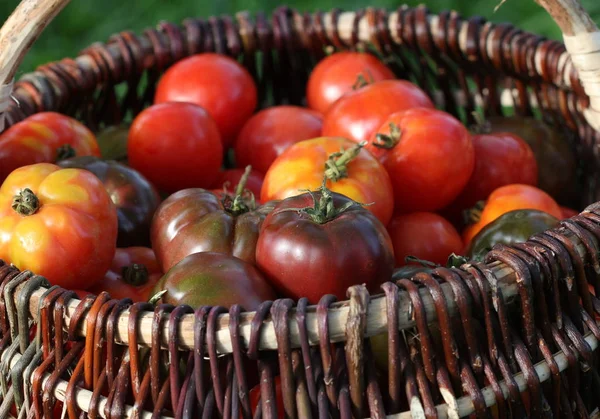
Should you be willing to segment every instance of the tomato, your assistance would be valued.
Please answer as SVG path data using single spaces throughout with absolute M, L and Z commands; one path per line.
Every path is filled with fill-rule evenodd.
M 232 198 L 221 200 L 212 192 L 198 188 L 185 189 L 170 196 L 157 208 L 151 227 L 151 242 L 159 263 L 164 273 L 188 255 L 198 252 L 211 251 L 230 254 L 252 264 L 255 260 L 255 247 L 261 223 L 274 206 L 276 202 L 270 202 L 262 206 L 257 206 L 252 199 L 243 199 L 243 181 Z
M 202 306 L 222 306 L 227 308 L 235 304 L 240 304 L 245 310 L 254 311 L 263 301 L 272 300 L 276 297 L 270 285 L 253 265 L 233 256 L 214 252 L 199 252 L 187 256 L 168 271 L 155 286 L 150 296 L 162 291 L 167 291 L 161 298 L 163 303 L 177 305 L 186 304 L 196 308 Z
M 361 52 L 341 51 L 332 54 L 319 61 L 312 71 L 308 80 L 306 96 L 308 107 L 318 111 L 324 113 L 341 97 L 352 90 L 363 80 L 370 82 L 375 82 L 390 79 L 395 79 L 394 73 L 382 62 L 375 56 L 369 53 Z
M 253 114 L 258 102 L 256 85 L 249 72 L 235 60 L 224 55 L 213 53 L 202 53 L 180 60 L 166 71 L 158 83 L 154 100 L 155 103 L 174 102 L 188 102 L 203 106 L 215 120 L 221 135 L 225 148 L 231 145 L 242 126 Z
M 127 159 L 127 141 L 129 130 L 129 125 L 125 124 L 122 124 L 117 126 L 110 126 L 103 129 L 97 133 L 97 142 L 103 159 L 110 160 L 115 160 L 119 162 L 126 163 Z
M 63 160 L 57 164 L 64 168 L 76 168 L 85 169 L 95 174 L 103 183 L 117 209 L 118 221 L 118 233 L 117 246 L 121 247 L 138 246 L 148 246 L 150 242 L 149 230 L 153 215 L 160 202 L 160 196 L 152 184 L 139 172 L 123 164 L 113 161 L 102 160 L 92 156 L 82 156 Z
M 367 149 L 378 157 L 389 173 L 394 192 L 395 208 L 397 212 L 407 213 L 421 211 L 431 212 L 443 208 L 455 199 L 465 186 L 472 175 L 475 163 L 475 153 L 471 136 L 467 129 L 453 116 L 440 110 L 424 108 L 417 108 L 390 115 L 373 135 Z
M 463 240 L 466 245 L 470 243 L 474 236 L 487 225 L 502 215 L 513 210 L 524 209 L 539 210 L 547 213 L 558 219 L 562 219 L 562 212 L 559 206 L 553 198 L 545 192 L 538 188 L 530 185 L 516 184 L 503 186 L 497 189 L 491 194 L 485 204 L 482 212 L 477 217 L 476 223 L 469 226 L 463 231 Z
M 285 413 L 282 395 L 281 384 L 281 379 L 279 375 L 274 378 L 277 415 L 278 418 L 285 418 Z M 260 384 L 252 388 L 249 392 L 249 398 L 252 412 L 255 413 L 258 407 L 261 402 L 261 395 Z M 265 415 L 263 412 L 263 418 Z
M 51 163 L 39 163 L 17 169 L 10 174 L 0 188 L 0 259 L 13 264 L 20 270 L 28 270 L 45 277 L 53 284 L 68 289 L 88 288 L 101 279 L 109 267 L 115 252 L 118 226 L 116 209 L 100 180 L 89 171 L 78 169 L 63 169 Z
M 71 290 L 76 293 L 77 298 L 81 300 L 87 296 L 88 295 L 92 295 L 94 294 L 86 290 L 77 289 Z
M 37 163 L 54 163 L 64 158 L 76 155 L 80 156 L 87 155 L 100 156 L 100 151 L 95 136 L 85 125 L 70 117 L 54 112 L 41 112 L 28 117 L 12 126 L 0 135 L 0 183 L 13 171 L 20 167 Z
M 560 206 L 562 215 L 561 219 L 567 219 L 575 216 L 580 214 L 580 211 L 567 207 L 563 206 Z
M 376 82 L 346 94 L 331 106 L 324 116 L 322 136 L 339 136 L 348 138 L 356 142 L 368 141 L 392 113 L 418 107 L 434 108 L 434 104 L 419 87 L 407 81 L 401 80 L 386 80 Z
M 150 292 L 154 287 L 163 274 L 159 266 L 152 248 L 135 246 L 126 248 L 117 248 L 110 268 L 102 280 L 87 290 L 97 296 L 104 291 L 108 292 L 113 299 L 121 299 L 130 298 L 135 302 L 146 302 L 151 298 Z
M 323 183 L 324 174 L 327 179 L 327 187 L 356 201 L 365 204 L 373 204 L 366 207 L 375 214 L 383 224 L 388 224 L 393 212 L 393 196 L 390 178 L 383 166 L 359 145 L 347 139 L 338 137 L 322 137 L 303 141 L 293 145 L 277 158 L 265 176 L 261 193 L 261 201 L 266 202 L 275 199 L 279 200 L 300 194 L 302 190 L 315 190 Z
M 231 192 L 237 186 L 244 176 L 245 169 L 235 168 L 221 171 L 218 179 L 211 187 L 215 189 L 214 193 L 224 191 Z M 245 184 L 245 188 L 252 193 L 256 197 L 260 197 L 260 194 L 264 178 L 263 174 L 257 171 L 252 168 Z
M 405 258 L 409 256 L 439 264 L 444 266 L 452 253 L 459 254 L 463 248 L 463 243 L 460 235 L 451 223 L 438 214 L 425 212 L 417 212 L 393 217 L 388 229 L 393 244 L 396 266 L 402 266 L 407 264 Z
M 294 196 L 281 201 L 266 218 L 262 225 L 256 248 L 256 264 L 272 284 L 285 296 L 295 299 L 307 297 L 310 303 L 316 304 L 324 294 L 333 294 L 339 299 L 346 299 L 346 289 L 352 285 L 365 284 L 369 290 L 375 290 L 382 283 L 390 279 L 395 264 L 391 240 L 383 224 L 369 211 L 346 196 L 333 192 L 322 186 L 319 191 Z
M 141 112 L 133 121 L 128 138 L 128 159 L 130 166 L 137 170 L 147 178 L 160 190 L 170 192 L 192 187 L 210 188 L 218 178 L 223 159 L 223 148 L 218 128 L 211 116 L 202 107 L 189 103 L 176 102 L 154 105 Z
M 251 166 L 262 173 L 266 173 L 273 161 L 285 150 L 290 146 L 300 141 L 321 136 L 322 122 L 322 116 L 315 111 L 295 106 L 275 106 L 261 111 L 250 118 L 243 127 L 239 134 L 235 143 L 235 160 L 238 167 Z

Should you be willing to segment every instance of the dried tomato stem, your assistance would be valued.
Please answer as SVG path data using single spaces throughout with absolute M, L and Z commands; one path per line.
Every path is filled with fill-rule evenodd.
M 15 211 L 21 215 L 26 216 L 32 215 L 37 212 L 40 206 L 40 203 L 38 198 L 31 189 L 26 188 L 17 193 L 13 198 L 12 207 Z
M 132 265 L 126 266 L 122 268 L 122 277 L 124 282 L 131 285 L 135 286 L 139 286 L 144 284 L 148 281 L 149 275 L 148 271 L 145 265 L 133 263 Z
M 57 148 L 56 159 L 57 162 L 66 159 L 71 158 L 76 156 L 76 152 L 75 150 L 71 145 L 67 144 L 64 144 Z
M 485 205 L 485 201 L 478 201 L 473 207 L 468 209 L 463 212 L 463 219 L 465 224 L 468 225 L 477 223 L 480 219 Z
M 357 90 L 366 86 L 373 83 L 374 82 L 374 78 L 371 73 L 371 72 L 367 70 L 367 77 L 366 77 L 361 73 L 359 73 L 352 87 L 353 90 Z
M 250 211 L 256 208 L 255 198 L 253 194 L 245 189 L 248 180 L 251 172 L 251 167 L 249 164 L 245 169 L 244 173 L 236 187 L 235 194 L 233 199 L 226 193 L 223 202 L 224 208 L 231 214 L 236 216 Z M 250 199 L 245 199 L 246 194 L 250 194 Z
M 330 155 L 325 163 L 325 178 L 335 182 L 348 176 L 347 166 L 353 159 L 357 157 L 361 150 L 368 142 L 364 141 L 344 151 L 333 153 Z
M 389 125 L 390 133 L 386 134 L 377 133 L 375 141 L 373 141 L 373 146 L 384 149 L 392 149 L 400 142 L 402 133 L 400 127 L 396 124 L 390 121 Z
M 355 201 L 351 201 L 338 208 L 335 208 L 332 193 L 326 186 L 327 178 L 325 177 L 321 186 L 318 191 L 321 195 L 318 200 L 312 191 L 307 191 L 313 199 L 314 205 L 313 207 L 305 208 L 301 210 L 310 216 L 313 221 L 319 224 L 324 224 L 334 219 L 351 207 L 355 205 L 361 205 Z

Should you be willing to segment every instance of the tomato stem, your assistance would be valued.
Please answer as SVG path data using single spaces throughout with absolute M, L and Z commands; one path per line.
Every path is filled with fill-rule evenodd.
M 122 277 L 124 282 L 130 285 L 136 286 L 140 286 L 144 284 L 148 281 L 149 275 L 148 271 L 145 265 L 141 264 L 134 263 L 127 266 L 122 267 Z
M 252 169 L 251 165 L 248 165 L 245 169 L 244 173 L 236 187 L 235 194 L 233 197 L 226 193 L 222 201 L 224 207 L 226 211 L 235 216 L 248 212 L 256 208 L 255 196 L 249 191 L 245 189 L 248 180 Z M 249 199 L 245 198 L 249 195 Z
M 359 73 L 352 87 L 353 90 L 357 90 L 375 82 L 374 78 L 369 70 L 366 70 L 366 75 L 368 76 L 363 75 L 363 73 Z
M 377 133 L 375 141 L 373 141 L 373 146 L 384 149 L 392 149 L 400 142 L 402 133 L 400 127 L 392 121 L 389 125 L 390 133 L 386 134 Z
M 471 128 L 471 132 L 475 134 L 487 134 L 491 133 L 491 125 L 489 121 L 485 119 L 485 117 L 480 113 L 476 111 L 472 111 L 472 115 L 475 120 L 475 124 Z
M 364 141 L 352 147 L 330 155 L 325 163 L 325 178 L 335 182 L 348 176 L 348 171 L 347 166 L 353 159 L 357 157 L 361 150 L 368 142 Z
M 63 160 L 74 157 L 76 156 L 76 152 L 75 150 L 71 145 L 67 144 L 63 144 L 57 148 L 56 159 L 57 162 Z
M 485 205 L 485 201 L 478 201 L 472 208 L 466 209 L 463 213 L 463 220 L 466 225 L 470 225 L 479 222 Z
M 313 207 L 304 208 L 300 210 L 309 215 L 314 222 L 320 224 L 324 224 L 334 219 L 343 213 L 351 207 L 357 205 L 364 205 L 352 200 L 349 202 L 338 208 L 335 207 L 331 190 L 326 187 L 327 177 L 324 177 L 322 185 L 317 191 L 321 195 L 318 200 L 316 196 L 312 191 L 307 191 L 313 199 L 314 205 Z
M 405 263 L 409 264 L 412 263 L 416 263 L 421 265 L 424 267 L 432 268 L 436 268 L 440 266 L 440 265 L 430 261 L 422 259 L 420 259 L 414 256 L 410 255 L 409 255 L 405 257 Z
M 469 262 L 468 260 L 469 259 L 464 256 L 458 255 L 454 253 L 452 253 L 448 258 L 446 265 L 447 268 L 458 268 L 463 265 Z
M 17 193 L 13 198 L 12 207 L 15 211 L 21 215 L 26 216 L 32 215 L 37 212 L 40 206 L 40 203 L 38 198 L 31 189 L 26 188 Z

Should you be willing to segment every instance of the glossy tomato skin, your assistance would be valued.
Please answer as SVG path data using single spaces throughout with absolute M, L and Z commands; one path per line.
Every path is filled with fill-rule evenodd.
M 354 142 L 340 137 L 321 137 L 315 139 L 303 141 L 293 145 L 277 158 L 265 176 L 261 192 L 261 202 L 267 202 L 274 199 L 281 200 L 302 193 L 302 190 L 317 190 L 323 182 L 325 164 L 331 154 L 357 146 Z M 328 180 L 326 186 L 331 190 L 347 196 L 360 203 L 369 204 L 366 208 L 375 214 L 384 225 L 388 223 L 394 211 L 392 185 L 389 176 L 384 167 L 369 153 L 365 150 L 361 150 L 356 157 L 347 164 L 347 177 L 336 180 Z
M 245 170 L 240 168 L 225 169 L 221 171 L 217 180 L 211 187 L 216 191 L 222 191 L 226 190 L 227 192 L 234 193 L 236 188 L 244 174 Z M 264 175 L 253 168 L 252 168 L 244 188 L 253 193 L 256 198 L 259 198 L 264 179 Z
M 351 92 L 361 76 L 366 82 L 375 82 L 384 80 L 395 79 L 394 73 L 382 62 L 375 56 L 369 53 L 361 52 L 341 51 L 332 54 L 319 61 L 309 76 L 306 95 L 308 107 L 317 111 L 324 113 L 340 98 L 347 93 Z
M 181 60 L 168 69 L 158 83 L 154 103 L 175 102 L 188 102 L 197 104 L 205 108 L 215 121 L 221 134 L 225 148 L 231 145 L 240 129 L 253 113 L 257 105 L 257 88 L 249 72 L 235 60 L 224 55 L 213 53 L 202 53 Z
M 53 284 L 68 289 L 86 288 L 101 280 L 110 265 L 115 252 L 118 226 L 116 209 L 100 180 L 89 171 L 78 169 L 62 169 L 54 164 L 39 163 L 17 169 L 10 174 L 0 188 L 0 259 L 10 262 L 22 270 L 29 270 L 45 277 Z M 14 197 L 20 195 L 30 202 L 35 199 L 26 192 L 28 188 L 39 201 L 39 209 L 30 215 L 22 215 L 12 208 Z
M 117 243 L 118 247 L 143 246 L 150 246 L 149 230 L 153 215 L 160 203 L 160 197 L 154 186 L 139 172 L 121 163 L 112 160 L 104 160 L 91 156 L 83 156 L 63 160 L 57 164 L 64 168 L 76 168 L 85 169 L 95 174 L 103 183 L 117 209 L 119 229 Z
M 463 248 L 463 243 L 460 235 L 451 223 L 438 214 L 426 212 L 416 212 L 393 217 L 388 227 L 394 250 L 395 258 L 397 267 L 406 265 L 406 257 L 411 256 L 445 266 L 448 258 L 452 253 L 460 254 Z
M 414 84 L 403 80 L 386 80 L 376 82 L 346 94 L 331 106 L 324 116 L 322 135 L 345 137 L 356 142 L 367 141 L 371 138 L 392 113 L 418 107 L 434 108 L 434 105 L 424 91 Z
M 374 291 L 382 283 L 390 279 L 394 265 L 394 258 L 392 244 L 384 225 L 369 211 L 359 205 L 354 205 L 332 219 L 324 223 L 315 222 L 306 212 L 297 209 L 313 207 L 322 197 L 322 192 L 313 192 L 315 200 L 307 193 L 288 198 L 280 202 L 263 222 L 257 244 L 256 253 L 257 266 L 283 295 L 295 299 L 307 297 L 311 304 L 316 304 L 324 294 L 332 294 L 341 300 L 345 299 L 347 288 L 359 284 L 365 284 L 369 290 Z M 333 206 L 338 209 L 352 201 L 347 196 L 332 192 Z
M 376 154 L 388 172 L 393 186 L 396 212 L 407 213 L 421 211 L 429 212 L 442 209 L 453 201 L 467 184 L 473 172 L 475 163 L 475 153 L 471 135 L 461 122 L 448 113 L 434 109 L 424 108 L 417 108 L 390 115 L 373 135 L 367 148 L 372 154 Z M 384 135 L 396 140 L 398 142 L 389 149 L 383 149 L 373 146 L 379 142 L 377 134 Z M 397 127 L 398 131 L 393 134 L 391 126 Z
M 129 132 L 127 149 L 129 165 L 141 173 L 161 191 L 172 192 L 191 187 L 210 188 L 217 178 L 223 161 L 223 147 L 217 126 L 206 110 L 199 106 L 190 103 L 177 102 L 154 105 L 141 112 L 134 120 Z
M 256 268 L 252 265 L 232 256 L 220 253 L 210 252 L 200 252 L 189 255 L 169 270 L 157 283 L 151 294 L 153 295 L 162 290 L 166 291 L 161 300 L 165 303 L 174 305 L 187 304 L 195 308 L 202 306 L 222 306 L 227 308 L 235 304 L 239 304 L 246 310 L 251 311 L 256 309 L 263 301 L 272 300 L 276 297 L 272 288 Z
M 108 292 L 113 299 L 121 299 L 130 298 L 134 302 L 147 302 L 151 297 L 150 293 L 163 274 L 159 266 L 152 248 L 137 246 L 123 248 L 117 248 L 110 268 L 102 280 L 87 290 L 97 296 L 104 291 Z
M 243 127 L 238 136 L 234 146 L 236 166 L 243 167 L 250 165 L 256 170 L 262 173 L 266 173 L 273 162 L 280 154 L 292 145 L 300 141 L 320 137 L 322 128 L 322 114 L 302 107 L 284 105 L 268 108 L 260 111 L 250 118 Z
M 463 240 L 466 245 L 470 243 L 474 236 L 487 225 L 502 215 L 511 211 L 523 209 L 536 210 L 543 211 L 558 219 L 562 219 L 562 212 L 560 207 L 552 197 L 540 189 L 530 185 L 514 184 L 504 186 L 497 189 L 490 195 L 477 222 L 467 227 L 463 233 Z
M 78 121 L 68 116 L 54 112 L 41 112 L 28 117 L 12 126 L 0 135 L 0 183 L 14 170 L 20 167 L 37 163 L 56 163 L 67 151 L 63 147 L 72 148 L 68 150 L 79 156 L 87 155 L 100 156 L 100 150 L 94 134 L 84 125 Z
M 177 192 L 164 200 L 156 212 L 151 227 L 151 239 L 153 248 L 160 266 L 165 273 L 185 257 L 193 253 L 210 251 L 230 254 L 252 264 L 255 262 L 255 247 L 261 223 L 274 206 L 276 202 L 271 202 L 239 215 L 232 214 L 224 208 L 223 204 L 216 195 L 209 191 L 198 188 L 192 188 Z

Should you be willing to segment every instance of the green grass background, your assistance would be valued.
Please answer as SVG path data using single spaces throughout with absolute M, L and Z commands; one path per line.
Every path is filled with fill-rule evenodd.
M 97 41 L 104 41 L 112 34 L 126 29 L 138 32 L 163 20 L 174 22 L 179 22 L 188 17 L 205 17 L 224 14 L 232 14 L 241 10 L 269 12 L 282 4 L 305 11 L 326 10 L 337 7 L 347 11 L 371 6 L 393 9 L 402 4 L 413 6 L 424 3 L 433 12 L 451 9 L 456 10 L 464 16 L 482 16 L 494 22 L 510 22 L 523 29 L 555 39 L 560 39 L 560 31 L 546 12 L 532 0 L 508 0 L 494 13 L 494 9 L 500 0 L 408 0 L 402 1 L 390 0 L 201 0 L 73 0 L 48 27 L 26 57 L 19 70 L 19 74 L 32 70 L 38 65 L 65 57 L 71 57 L 90 44 Z M 596 22 L 600 23 L 600 0 L 580 0 Z M 0 0 L 0 21 L 4 21 L 18 4 L 19 0 Z

